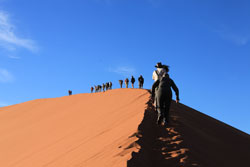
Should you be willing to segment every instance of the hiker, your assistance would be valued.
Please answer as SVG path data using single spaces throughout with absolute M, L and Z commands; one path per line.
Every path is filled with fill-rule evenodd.
M 135 79 L 132 75 L 131 80 L 132 88 L 134 88 L 134 85 Z
M 102 90 L 102 86 L 100 85 L 98 85 L 98 91 L 101 92 Z
M 105 92 L 105 86 L 107 91 L 107 88 L 104 83 L 102 84 L 103 92 Z
M 156 100 L 158 116 L 157 123 L 159 125 L 161 125 L 163 122 L 165 126 L 168 125 L 169 121 L 169 112 L 172 99 L 172 92 L 171 88 L 175 91 L 176 97 L 176 103 L 180 102 L 179 101 L 179 91 L 173 80 L 170 78 L 168 74 L 165 74 L 153 84 L 152 89 L 152 97 L 153 101 L 154 99 Z M 155 88 L 158 87 L 157 91 L 155 91 Z M 157 98 L 154 98 L 155 97 Z
M 128 88 L 129 80 L 130 79 L 126 78 L 125 81 L 126 88 Z
M 71 94 L 72 96 L 72 90 L 68 90 L 69 97 Z
M 91 89 L 91 93 L 93 93 L 94 88 L 92 86 Z
M 120 87 L 122 88 L 123 80 L 119 80 Z
M 111 91 L 112 87 L 112 82 L 109 82 L 109 88 Z
M 139 88 L 143 88 L 144 80 L 144 79 L 141 74 L 139 78 L 138 77 L 139 84 Z
M 107 82 L 106 85 L 106 90 L 110 89 L 109 88 L 109 82 Z

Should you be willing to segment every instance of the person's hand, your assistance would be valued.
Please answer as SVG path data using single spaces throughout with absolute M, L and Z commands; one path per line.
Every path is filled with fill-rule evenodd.
M 179 101 L 180 100 L 176 99 L 176 103 L 179 103 Z

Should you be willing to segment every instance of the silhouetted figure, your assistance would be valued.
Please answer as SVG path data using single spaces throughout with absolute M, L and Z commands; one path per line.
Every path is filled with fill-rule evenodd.
M 100 85 L 98 85 L 98 92 L 101 92 L 102 90 L 102 86 Z
M 94 88 L 92 86 L 91 89 L 91 93 L 93 93 Z
M 132 88 L 134 88 L 135 79 L 132 75 L 131 80 Z
M 172 99 L 172 92 L 171 88 L 175 91 L 176 97 L 176 101 L 178 104 L 179 100 L 179 91 L 173 80 L 170 78 L 168 74 L 166 74 L 160 79 L 159 79 L 155 82 L 154 83 L 152 87 L 152 99 L 153 97 L 153 100 L 156 95 L 156 100 L 158 116 L 157 122 L 159 125 L 162 124 L 163 121 L 164 125 L 167 125 L 169 121 L 169 111 Z M 155 88 L 158 87 L 158 89 L 155 93 Z
M 105 86 L 107 91 L 107 88 L 105 84 L 104 83 L 102 84 L 103 92 L 105 92 Z
M 109 82 L 109 88 L 111 91 L 112 87 L 112 82 Z
M 125 84 L 126 88 L 128 88 L 129 80 L 127 77 L 125 80 Z
M 72 90 L 68 90 L 69 97 L 71 94 L 72 96 Z
M 106 90 L 109 90 L 109 82 L 107 82 L 106 85 Z
M 122 88 L 123 82 L 123 80 L 119 80 L 120 88 Z
M 144 79 L 141 74 L 140 77 L 138 79 L 139 84 L 139 88 L 143 88 L 144 80 Z

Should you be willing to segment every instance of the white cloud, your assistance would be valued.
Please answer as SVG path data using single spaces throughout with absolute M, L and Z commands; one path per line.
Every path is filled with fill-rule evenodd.
M 125 76 L 126 77 L 132 76 L 130 75 L 135 75 L 136 74 L 136 70 L 134 68 L 126 66 L 120 66 L 122 67 L 110 68 L 109 71 L 112 72 Z
M 0 69 L 0 82 L 3 83 L 9 82 L 13 81 L 14 77 L 13 76 L 8 70 L 4 69 Z
M 38 49 L 34 41 L 30 39 L 21 38 L 16 35 L 14 31 L 15 27 L 15 26 L 10 23 L 9 17 L 7 13 L 2 11 L 0 11 L 0 45 L 4 48 L 10 51 L 16 50 L 17 47 L 25 48 L 26 49 L 33 52 L 36 52 Z

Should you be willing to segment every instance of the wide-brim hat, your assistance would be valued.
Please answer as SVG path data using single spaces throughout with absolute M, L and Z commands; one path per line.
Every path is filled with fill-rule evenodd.
M 163 67 L 161 63 L 162 62 L 158 62 L 155 67 L 158 68 L 162 68 Z

